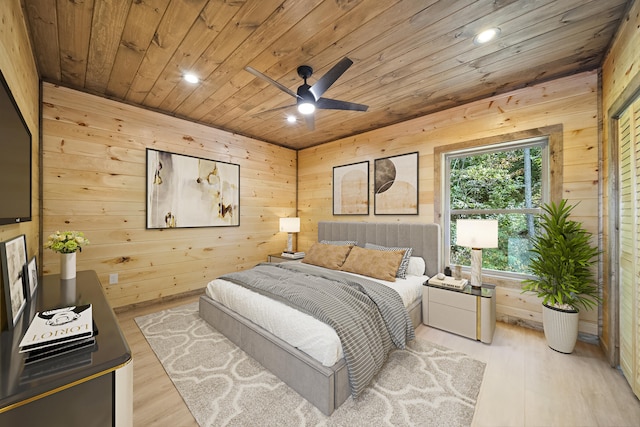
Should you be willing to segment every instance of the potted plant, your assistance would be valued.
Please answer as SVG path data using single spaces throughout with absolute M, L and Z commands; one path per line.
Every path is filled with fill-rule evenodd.
M 83 232 L 73 231 L 65 231 L 63 232 L 57 231 L 49 236 L 44 246 L 45 247 L 61 254 L 61 262 L 60 269 L 61 279 L 66 280 L 76 278 L 76 251 L 82 251 L 82 246 L 90 243 L 88 239 L 85 237 Z
M 591 243 L 592 234 L 584 229 L 581 223 L 570 219 L 569 216 L 574 207 L 567 204 L 564 199 L 558 204 L 553 203 L 542 206 L 544 213 L 538 216 L 541 233 L 534 236 L 529 269 L 535 278 L 523 281 L 523 292 L 532 291 L 543 299 L 543 328 L 548 345 L 554 350 L 564 353 L 571 353 L 574 349 L 578 334 L 578 326 L 579 308 L 590 309 L 596 306 L 600 299 L 592 268 L 597 261 L 599 249 Z

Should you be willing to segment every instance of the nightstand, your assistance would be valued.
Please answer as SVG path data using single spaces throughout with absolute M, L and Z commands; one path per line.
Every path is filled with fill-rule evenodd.
M 427 325 L 486 343 L 491 343 L 495 329 L 496 315 L 495 285 L 482 285 L 482 289 L 472 288 L 469 284 L 460 290 L 432 285 L 427 281 L 423 287 L 422 305 L 423 323 Z
M 300 258 L 294 259 L 281 256 L 281 254 L 269 254 L 268 257 L 268 262 L 278 263 L 285 262 L 298 261 L 304 258 Z

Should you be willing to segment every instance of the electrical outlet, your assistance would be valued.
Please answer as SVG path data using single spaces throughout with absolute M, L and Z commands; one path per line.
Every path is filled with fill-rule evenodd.
M 109 276 L 109 284 L 117 284 L 118 282 L 118 273 L 111 273 Z

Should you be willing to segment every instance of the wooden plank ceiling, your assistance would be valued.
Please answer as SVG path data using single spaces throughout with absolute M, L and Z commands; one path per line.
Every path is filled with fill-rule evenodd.
M 22 0 L 27 16 L 41 79 L 284 146 L 300 149 L 363 132 L 506 91 L 598 67 L 628 7 L 628 0 L 481 0 L 475 1 L 423 0 Z M 323 96 L 368 105 L 368 112 L 321 110 L 315 112 L 315 130 L 309 130 L 295 108 L 264 111 L 296 103 L 294 98 L 243 69 L 248 65 L 294 91 L 303 83 L 296 70 L 299 65 L 310 65 L 315 71 L 308 84 L 312 84 L 345 56 L 355 62 L 327 91 Z M 501 29 L 500 37 L 479 47 L 472 40 L 480 30 L 495 26 Z M 202 81 L 193 85 L 183 80 L 185 72 L 194 72 Z M 285 119 L 286 114 L 298 114 L 297 122 L 290 124 Z

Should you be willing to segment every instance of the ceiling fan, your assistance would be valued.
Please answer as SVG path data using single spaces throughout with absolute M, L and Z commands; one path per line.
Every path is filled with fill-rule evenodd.
M 290 107 L 297 105 L 298 111 L 304 116 L 308 127 L 311 131 L 315 128 L 314 113 L 316 109 L 346 110 L 357 111 L 367 111 L 369 106 L 350 102 L 327 98 L 321 98 L 324 93 L 353 63 L 350 59 L 345 57 L 335 65 L 312 86 L 307 83 L 307 79 L 313 74 L 313 68 L 307 65 L 302 65 L 297 68 L 297 73 L 305 82 L 297 88 L 297 93 L 278 82 L 249 66 L 245 66 L 245 70 L 277 87 L 284 92 L 296 98 L 296 104 L 269 110 L 267 111 L 272 111 Z

